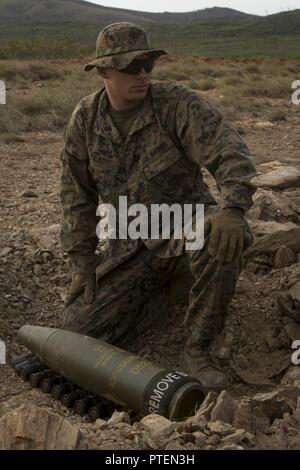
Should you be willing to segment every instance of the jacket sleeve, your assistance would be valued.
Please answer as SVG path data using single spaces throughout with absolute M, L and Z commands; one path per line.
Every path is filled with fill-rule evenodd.
M 69 124 L 65 132 L 65 144 L 61 154 L 61 178 L 60 195 L 62 214 L 60 233 L 60 240 L 62 249 L 67 253 L 70 261 L 72 271 L 75 273 L 85 273 L 94 272 L 96 266 L 98 261 L 98 257 L 95 253 L 98 242 L 96 231 L 97 219 L 96 214 L 99 198 L 96 184 L 93 180 L 88 168 L 88 151 L 85 139 L 85 132 L 82 118 L 77 106 L 74 111 Z
M 187 89 L 180 94 L 176 110 L 176 130 L 178 138 L 185 152 L 186 156 L 200 165 L 206 167 L 215 179 L 222 198 L 222 207 L 236 206 L 246 210 L 253 206 L 252 196 L 255 190 L 250 181 L 257 173 L 248 148 L 241 138 L 237 131 L 227 124 L 219 110 L 212 104 L 192 91 Z

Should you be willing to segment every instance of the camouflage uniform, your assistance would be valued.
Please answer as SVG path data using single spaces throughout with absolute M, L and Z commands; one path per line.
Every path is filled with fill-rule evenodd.
M 75 109 L 65 135 L 65 147 L 62 153 L 61 201 L 63 210 L 61 229 L 62 249 L 68 253 L 74 273 L 96 272 L 98 284 L 95 301 L 92 305 L 84 305 L 83 296 L 79 296 L 65 311 L 63 328 L 82 332 L 110 341 L 125 344 L 158 320 L 167 304 L 166 285 L 175 272 L 180 272 L 185 255 L 196 280 L 190 291 L 190 304 L 184 321 L 189 332 L 199 344 L 209 339 L 222 330 L 226 314 L 243 262 L 242 258 L 233 263 L 221 265 L 209 255 L 208 248 L 210 228 L 210 216 L 218 207 L 202 177 L 201 167 L 207 168 L 214 177 L 222 196 L 222 207 L 239 207 L 245 210 L 251 208 L 253 189 L 249 181 L 256 173 L 248 150 L 237 132 L 226 123 L 217 108 L 191 90 L 181 85 L 152 82 L 149 93 L 125 140 L 121 137 L 108 112 L 108 98 L 105 90 L 101 90 L 83 99 Z M 100 200 L 117 208 L 119 195 L 127 196 L 129 205 L 141 202 L 148 207 L 154 203 L 204 204 L 206 209 L 205 244 L 202 250 L 185 251 L 185 240 L 110 240 L 110 246 L 105 257 L 94 255 L 98 242 L 95 229 L 97 222 L 96 209 Z M 245 232 L 246 247 L 252 242 L 250 229 Z

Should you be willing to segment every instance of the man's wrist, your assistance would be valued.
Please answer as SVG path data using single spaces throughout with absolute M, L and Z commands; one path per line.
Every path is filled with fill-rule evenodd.
M 245 214 L 245 210 L 242 208 L 238 206 L 226 206 L 221 209 L 230 212 L 235 213 L 242 216 Z

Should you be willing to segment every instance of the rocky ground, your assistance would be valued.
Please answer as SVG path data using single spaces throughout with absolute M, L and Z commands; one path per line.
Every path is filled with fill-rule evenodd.
M 259 173 L 254 207 L 248 216 L 255 235 L 255 242 L 247 254 L 247 264 L 241 275 L 222 337 L 217 338 L 211 349 L 222 367 L 232 375 L 233 383 L 229 390 L 219 394 L 209 393 L 195 416 L 179 423 L 170 422 L 166 418 L 150 415 L 138 421 L 124 410 L 116 410 L 108 421 L 98 420 L 93 424 L 77 416 L 73 415 L 50 397 L 32 389 L 15 376 L 9 365 L 0 365 L 0 449 L 26 448 L 169 449 L 235 449 L 256 448 L 294 449 L 300 447 L 300 368 L 291 362 L 293 341 L 300 339 L 300 188 L 299 135 L 296 131 L 300 108 L 277 101 L 272 106 L 286 106 L 287 119 L 277 124 L 270 123 L 264 114 L 250 112 L 234 123 L 243 135 L 253 154 Z M 16 339 L 17 329 L 25 323 L 52 326 L 58 325 L 70 279 L 68 264 L 60 251 L 58 242 L 59 206 L 59 155 L 62 144 L 62 135 L 45 132 L 27 134 L 25 142 L 0 146 L 1 205 L 0 226 L 0 338 L 6 342 L 8 358 L 23 351 Z M 176 298 L 162 327 L 148 332 L 131 347 L 133 351 L 163 366 L 180 367 L 185 334 L 182 324 L 185 308 L 184 299 Z

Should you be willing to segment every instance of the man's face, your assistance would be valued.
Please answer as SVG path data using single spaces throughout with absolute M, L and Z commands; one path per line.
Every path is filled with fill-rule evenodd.
M 127 73 L 122 72 L 118 70 L 112 69 L 105 69 L 105 83 L 107 87 L 111 94 L 120 98 L 129 103 L 136 103 L 143 100 L 147 93 L 149 87 L 152 74 L 151 72 L 148 73 L 142 68 L 138 74 L 134 75 Z M 140 60 L 147 59 L 151 57 L 149 54 L 145 54 L 141 56 L 139 58 Z

